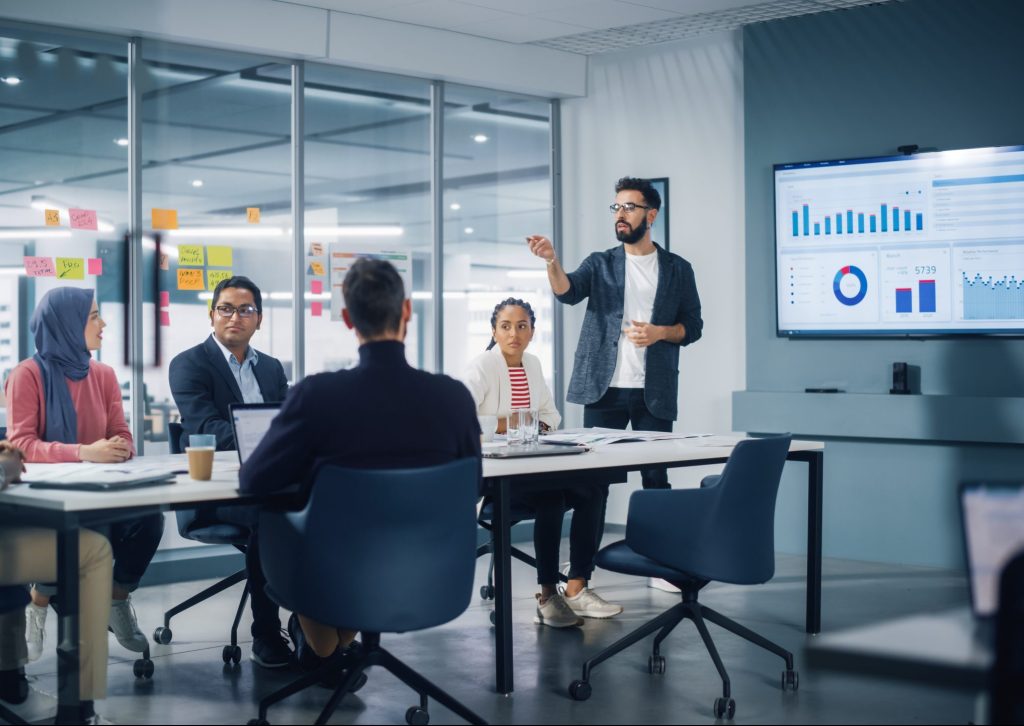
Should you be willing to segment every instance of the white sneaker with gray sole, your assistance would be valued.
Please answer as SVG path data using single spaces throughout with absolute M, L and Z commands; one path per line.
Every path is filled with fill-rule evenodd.
M 533 622 L 557 628 L 573 627 L 583 625 L 583 619 L 575 614 L 567 604 L 563 596 L 557 593 L 552 594 L 543 604 L 540 600 L 541 597 L 539 593 L 534 596 L 538 599 L 537 612 Z
M 564 595 L 565 602 L 577 616 L 599 619 L 610 618 L 623 612 L 622 606 L 609 603 L 602 598 L 589 588 L 584 588 L 575 596 Z
M 127 650 L 140 653 L 145 651 L 148 645 L 148 641 L 139 628 L 130 597 L 124 600 L 112 600 L 109 621 L 109 628 L 114 634 L 119 643 Z
M 42 655 L 45 637 L 45 624 L 49 606 L 43 607 L 30 603 L 26 607 L 26 631 L 25 635 L 27 647 L 28 662 L 37 661 Z

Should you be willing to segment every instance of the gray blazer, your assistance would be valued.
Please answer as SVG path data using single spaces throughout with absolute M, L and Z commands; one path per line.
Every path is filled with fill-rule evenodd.
M 567 396 L 569 402 L 585 405 L 595 403 L 607 392 L 615 367 L 618 342 L 624 315 L 625 253 L 621 245 L 611 249 L 590 254 L 574 272 L 568 273 L 570 289 L 556 298 L 561 302 L 574 305 L 587 298 L 587 310 L 580 334 Z M 701 308 L 692 267 L 686 260 L 656 245 L 659 268 L 658 284 L 650 323 L 657 325 L 684 324 L 686 331 L 682 346 L 695 342 L 702 334 Z M 678 370 L 679 344 L 661 341 L 647 347 L 644 394 L 647 407 L 655 417 L 671 420 L 677 419 Z

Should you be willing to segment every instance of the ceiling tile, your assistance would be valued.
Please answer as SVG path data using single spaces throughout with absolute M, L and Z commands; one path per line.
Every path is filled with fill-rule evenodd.
M 524 16 L 510 16 L 499 23 L 488 22 L 464 25 L 457 28 L 458 32 L 515 43 L 527 43 L 590 31 L 591 29 L 584 26 L 570 24 Z
M 579 0 L 571 3 L 564 3 L 561 8 L 550 7 L 536 13 L 535 17 L 583 26 L 593 29 L 605 29 L 655 21 L 677 18 L 677 14 L 663 10 L 639 5 L 633 5 L 613 0 Z
M 472 5 L 454 0 L 425 0 L 412 4 L 377 9 L 370 13 L 375 17 L 412 24 L 451 30 L 457 30 L 461 26 L 480 23 L 504 23 L 507 19 L 517 17 L 509 13 L 477 5 Z

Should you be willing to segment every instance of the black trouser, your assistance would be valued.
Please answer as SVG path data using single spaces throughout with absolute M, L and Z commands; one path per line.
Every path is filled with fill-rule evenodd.
M 253 619 L 251 633 L 254 638 L 272 638 L 280 634 L 281 624 L 278 605 L 272 601 L 266 593 L 267 582 L 260 564 L 257 529 L 259 507 L 254 506 L 230 506 L 216 508 L 216 517 L 222 521 L 250 528 L 251 535 L 246 546 L 245 557 L 246 570 L 250 591 L 250 603 Z
M 598 516 L 603 516 L 605 494 L 597 490 L 567 488 L 556 490 L 531 492 L 517 494 L 515 498 L 535 511 L 534 540 L 538 584 L 553 586 L 558 583 L 560 544 L 563 515 L 567 508 L 573 509 L 570 531 L 570 568 L 568 577 L 589 580 L 593 571 L 597 537 Z
M 645 401 L 643 388 L 609 388 L 603 397 L 593 404 L 587 404 L 584 409 L 584 426 L 626 430 L 627 424 L 634 430 L 659 431 L 668 432 L 672 431 L 673 421 L 654 416 L 648 409 Z M 667 469 L 663 467 L 641 469 L 642 484 L 644 489 L 666 489 L 670 488 L 667 476 Z M 595 492 L 603 490 L 596 534 L 596 545 L 599 549 L 603 533 L 609 483 L 600 488 L 596 488 Z

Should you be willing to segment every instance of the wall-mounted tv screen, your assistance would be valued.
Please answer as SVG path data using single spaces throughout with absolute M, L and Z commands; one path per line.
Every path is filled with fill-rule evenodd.
M 967 334 L 1024 335 L 1024 145 L 936 152 L 909 155 L 781 164 L 774 165 L 777 331 L 779 336 L 918 336 Z

